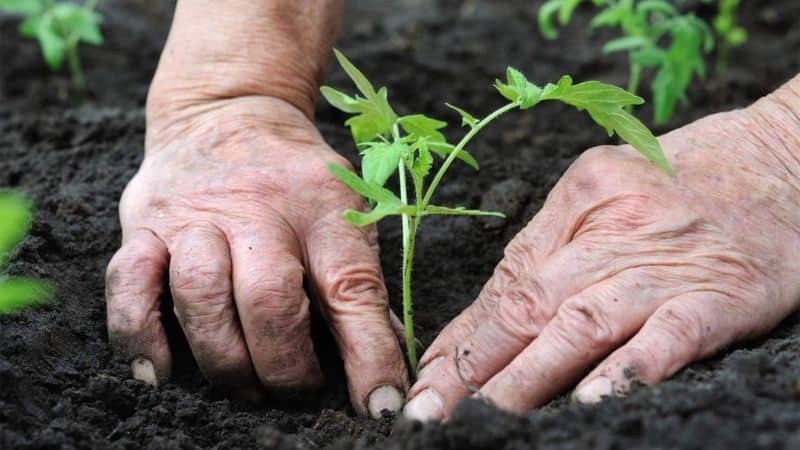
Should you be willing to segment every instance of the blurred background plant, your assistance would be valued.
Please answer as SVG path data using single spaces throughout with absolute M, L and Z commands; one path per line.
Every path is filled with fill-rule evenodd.
M 19 26 L 20 35 L 38 40 L 44 61 L 54 71 L 60 70 L 66 58 L 75 90 L 81 98 L 85 95 L 86 85 L 78 52 L 78 44 L 83 43 L 94 45 L 103 45 L 103 38 L 100 28 L 102 17 L 95 9 L 98 0 L 87 0 L 82 4 L 67 2 L 57 2 L 53 0 L 0 0 L 0 12 L 21 15 L 23 19 Z
M 543 36 L 549 39 L 557 39 L 558 33 L 554 19 L 562 27 L 568 24 L 576 8 L 582 3 L 589 1 L 600 10 L 589 23 L 589 29 L 612 28 L 619 30 L 620 36 L 607 42 L 603 48 L 603 53 L 627 52 L 630 66 L 629 73 L 628 91 L 637 95 L 644 69 L 655 69 L 651 83 L 652 99 L 654 107 L 654 123 L 663 125 L 673 116 L 678 101 L 687 102 L 687 90 L 694 77 L 704 80 L 706 73 L 704 55 L 714 49 L 714 37 L 708 24 L 691 12 L 683 13 L 667 0 L 549 0 L 540 7 L 538 18 L 539 28 Z
M 12 277 L 7 274 L 8 265 L 11 253 L 14 249 L 23 239 L 29 230 L 32 219 L 32 203 L 28 197 L 18 192 L 10 190 L 0 190 L 0 314 L 5 314 L 32 305 L 48 302 L 53 297 L 53 289 L 49 284 L 28 278 L 22 277 Z

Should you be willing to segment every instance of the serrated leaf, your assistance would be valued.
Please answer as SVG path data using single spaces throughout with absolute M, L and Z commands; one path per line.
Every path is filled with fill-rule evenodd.
M 363 96 L 368 99 L 377 95 L 373 86 L 362 72 L 352 64 L 348 58 L 337 49 L 333 49 L 336 58 L 340 65 L 354 83 Z
M 425 215 L 457 215 L 480 216 L 487 216 L 505 218 L 505 214 L 498 212 L 465 209 L 464 207 L 449 207 L 430 205 L 425 210 Z
M 494 86 L 500 94 L 511 102 L 515 102 L 519 104 L 520 109 L 527 109 L 533 107 L 540 101 L 542 93 L 542 89 L 536 85 L 528 81 L 526 77 L 520 72 L 512 67 L 508 67 L 506 74 L 507 79 L 506 83 L 496 79 Z
M 415 114 L 398 118 L 398 122 L 405 132 L 414 139 L 424 138 L 432 142 L 445 142 L 445 137 L 439 130 L 447 126 L 447 123 L 421 114 Z
M 446 143 L 440 143 L 432 142 L 428 144 L 428 148 L 435 154 L 443 159 L 446 159 L 456 146 Z M 476 170 L 479 170 L 479 165 L 473 156 L 464 150 L 462 150 L 455 156 L 460 160 L 467 164 Z
M 548 39 L 556 39 L 558 36 L 558 31 L 553 23 L 553 19 L 564 0 L 549 0 L 540 7 L 537 15 L 538 27 L 541 34 Z
M 448 103 L 445 103 L 445 105 L 457 112 L 461 116 L 462 120 L 462 126 L 467 126 L 472 127 L 476 126 L 479 120 L 472 115 L 466 111 L 458 107 Z
M 424 177 L 428 175 L 432 166 L 433 158 L 427 144 L 427 140 L 420 140 L 411 169 L 417 177 Z
M 356 113 L 360 112 L 359 102 L 354 98 L 340 91 L 328 86 L 322 86 L 320 89 L 322 95 L 327 102 L 332 106 L 346 113 Z
M 378 136 L 386 137 L 390 136 L 392 128 L 395 124 L 397 117 L 387 100 L 388 95 L 385 86 L 377 91 L 361 72 L 339 51 L 335 50 L 336 58 L 364 96 L 351 97 L 335 89 L 325 86 L 321 88 L 322 95 L 335 107 L 351 114 L 357 114 L 345 123 L 350 129 L 356 144 L 360 144 L 372 141 Z
M 626 91 L 619 87 L 596 81 L 589 81 L 573 85 L 570 78 L 565 76 L 560 79 L 558 84 L 552 89 L 546 88 L 541 100 L 558 100 L 576 107 L 580 110 L 585 110 L 595 122 L 604 128 L 610 136 L 615 133 L 623 140 L 631 145 L 657 166 L 672 175 L 672 169 L 665 157 L 657 140 L 646 126 L 625 110 L 626 106 L 642 104 L 643 99 Z
M 378 203 L 372 210 L 366 213 L 350 209 L 345 210 L 343 215 L 345 220 L 352 225 L 359 226 L 366 226 L 379 221 L 384 218 L 391 215 L 399 215 L 412 212 L 410 207 L 405 207 L 401 206 Z
M 373 142 L 368 144 L 362 152 L 362 173 L 364 180 L 382 186 L 385 184 L 388 179 L 398 168 L 399 163 L 403 155 L 408 149 L 406 144 L 398 142 L 393 143 L 385 142 Z
M 414 214 L 414 208 L 404 204 L 394 193 L 375 183 L 364 180 L 354 173 L 341 166 L 331 163 L 325 166 L 334 176 L 350 188 L 355 192 L 371 201 L 375 202 L 373 209 L 366 213 L 349 209 L 344 212 L 344 217 L 346 221 L 354 225 L 363 226 L 376 222 L 389 215 Z
M 46 283 L 26 278 L 16 278 L 4 279 L 0 278 L 0 315 L 12 312 L 27 307 L 48 302 L 52 299 L 54 292 L 51 286 Z

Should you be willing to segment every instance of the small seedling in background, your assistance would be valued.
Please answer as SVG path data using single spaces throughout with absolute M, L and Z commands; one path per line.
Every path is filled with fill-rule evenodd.
M 327 167 L 334 176 L 369 201 L 372 208 L 369 212 L 348 210 L 343 213 L 346 221 L 357 226 L 366 226 L 389 216 L 400 216 L 402 223 L 403 254 L 402 279 L 403 317 L 408 358 L 412 373 L 416 373 L 417 361 L 412 308 L 411 279 L 416 235 L 423 217 L 437 215 L 504 216 L 499 213 L 436 205 L 432 204 L 433 196 L 451 165 L 458 159 L 478 170 L 478 164 L 465 147 L 487 125 L 505 113 L 517 109 L 526 110 L 546 100 L 563 102 L 584 111 L 610 135 L 616 133 L 664 171 L 673 173 L 655 137 L 641 122 L 626 111 L 626 107 L 643 103 L 641 98 L 615 86 L 593 81 L 574 84 L 570 76 L 564 76 L 555 84 L 549 83 L 543 87 L 530 83 L 523 74 L 512 68 L 508 68 L 505 82 L 497 80 L 494 87 L 509 102 L 483 118 L 479 118 L 455 106 L 446 105 L 459 114 L 467 132 L 456 145 L 449 144 L 442 131 L 448 123 L 420 114 L 398 116 L 388 101 L 387 88 L 375 89 L 368 79 L 340 52 L 334 51 L 339 63 L 355 84 L 361 95 L 351 96 L 327 86 L 321 88 L 322 95 L 333 107 L 353 115 L 345 123 L 350 129 L 362 159 L 361 176 L 332 163 Z M 399 195 L 383 186 L 396 172 L 399 179 Z M 433 171 L 434 155 L 443 158 L 443 164 Z M 429 175 L 434 176 L 427 184 Z
M 651 86 L 654 108 L 654 120 L 657 125 L 668 121 L 674 113 L 677 102 L 687 100 L 686 92 L 694 76 L 704 79 L 706 72 L 703 54 L 710 52 L 714 46 L 714 38 L 707 24 L 692 13 L 682 14 L 668 2 L 663 0 L 591 0 L 594 5 L 603 9 L 590 21 L 590 28 L 610 27 L 619 29 L 622 36 L 606 43 L 602 50 L 605 54 L 623 51 L 628 54 L 630 69 L 628 91 L 635 94 L 638 90 L 643 70 L 651 68 L 656 70 Z M 538 20 L 540 32 L 547 38 L 554 39 L 559 35 L 553 20 L 557 18 L 558 24 L 563 27 L 569 22 L 575 9 L 585 0 L 548 0 L 539 10 Z
M 743 45 L 747 40 L 748 35 L 745 29 L 737 24 L 737 13 L 740 0 L 718 0 L 718 11 L 712 22 L 718 40 L 717 61 L 716 69 L 718 76 L 724 76 L 727 72 L 729 61 L 729 54 L 731 49 Z
M 35 280 L 21 277 L 11 277 L 6 274 L 7 267 L 11 252 L 26 235 L 31 223 L 32 213 L 32 204 L 28 198 L 18 193 L 7 190 L 0 190 L 0 244 L 0 314 L 8 313 L 28 306 L 48 301 L 52 296 L 52 290 L 49 285 Z
M 79 95 L 83 96 L 85 92 L 85 81 L 78 53 L 78 44 L 83 43 L 102 46 L 103 38 L 99 26 L 103 17 L 94 9 L 98 0 L 87 0 L 82 5 L 68 2 L 56 2 L 52 0 L 0 0 L 0 11 L 25 16 L 19 27 L 20 35 L 38 40 L 45 63 L 54 71 L 60 70 L 66 58 L 74 86 Z

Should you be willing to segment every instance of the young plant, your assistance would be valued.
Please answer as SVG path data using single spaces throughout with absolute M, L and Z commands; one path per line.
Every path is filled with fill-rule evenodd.
M 726 75 L 729 62 L 729 54 L 731 49 L 742 45 L 747 41 L 748 35 L 745 29 L 737 24 L 737 10 L 741 0 L 718 0 L 718 8 L 717 13 L 712 22 L 714 29 L 716 33 L 718 42 L 716 73 L 721 76 Z
M 98 0 L 87 0 L 81 5 L 69 2 L 56 2 L 52 0 L 0 0 L 0 11 L 25 16 L 19 27 L 20 35 L 38 40 L 46 64 L 54 71 L 59 71 L 66 57 L 75 89 L 82 96 L 85 92 L 85 81 L 78 53 L 78 43 L 102 45 L 103 39 L 99 26 L 103 17 L 94 9 Z
M 26 278 L 7 276 L 6 271 L 11 252 L 25 236 L 30 226 L 32 205 L 28 198 L 18 193 L 7 190 L 0 190 L 0 239 L 0 314 L 7 313 L 27 306 L 44 302 L 50 299 L 52 295 L 52 290 L 47 284 Z
M 605 27 L 618 28 L 621 36 L 606 43 L 602 50 L 606 54 L 623 51 L 627 53 L 630 65 L 628 92 L 637 93 L 644 69 L 654 69 L 656 73 L 651 84 L 654 107 L 654 120 L 657 125 L 668 121 L 673 114 L 678 101 L 687 101 L 686 92 L 695 74 L 703 80 L 706 72 L 703 54 L 711 51 L 714 46 L 714 38 L 707 24 L 692 13 L 682 14 L 666 0 L 591 0 L 594 5 L 603 9 L 590 21 L 590 29 Z M 540 32 L 548 39 L 554 39 L 559 35 L 553 20 L 556 16 L 559 25 L 564 26 L 569 22 L 575 9 L 585 0 L 548 0 L 539 10 L 538 19 Z
M 649 160 L 668 173 L 673 173 L 652 133 L 624 108 L 643 103 L 641 98 L 615 86 L 593 81 L 574 84 L 570 76 L 564 76 L 555 84 L 549 83 L 543 87 L 530 83 L 523 74 L 512 68 L 508 68 L 505 82 L 496 79 L 494 87 L 509 102 L 481 119 L 455 106 L 446 104 L 461 116 L 461 124 L 468 130 L 455 145 L 448 142 L 441 130 L 446 127 L 447 123 L 422 114 L 399 116 L 389 104 L 386 87 L 376 90 L 364 75 L 340 52 L 334 51 L 339 63 L 355 84 L 360 95 L 351 96 L 327 86 L 320 88 L 324 98 L 334 107 L 352 115 L 346 123 L 362 156 L 361 176 L 333 163 L 327 167 L 334 176 L 370 202 L 371 210 L 367 212 L 350 210 L 344 212 L 345 221 L 357 226 L 366 226 L 389 216 L 400 216 L 402 223 L 402 285 L 403 317 L 408 358 L 412 373 L 416 373 L 417 360 L 413 321 L 411 283 L 416 234 L 424 217 L 435 215 L 504 216 L 500 213 L 437 205 L 432 203 L 434 194 L 456 158 L 478 170 L 478 164 L 466 150 L 467 145 L 488 124 L 509 111 L 529 109 L 544 101 L 559 101 L 586 111 L 594 121 L 605 129 L 610 136 L 615 133 L 638 150 Z M 399 194 L 395 193 L 383 186 L 396 173 L 399 179 Z M 444 160 L 438 169 L 433 171 L 434 155 Z

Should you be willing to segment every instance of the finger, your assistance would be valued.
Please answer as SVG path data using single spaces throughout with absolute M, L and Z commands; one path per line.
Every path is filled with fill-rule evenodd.
M 508 287 L 537 269 L 543 260 L 567 243 L 571 234 L 564 225 L 567 213 L 563 204 L 559 202 L 561 189 L 556 188 L 550 194 L 543 207 L 528 224 L 507 246 L 503 260 L 499 263 L 490 279 L 485 285 L 475 301 L 441 331 L 434 342 L 420 359 L 420 371 L 432 361 L 444 355 L 452 354 L 454 348 L 462 343 L 477 329 L 478 325 L 485 322 L 490 316 L 499 300 L 505 293 Z
M 358 228 L 345 223 L 338 211 L 311 226 L 306 234 L 311 282 L 321 302 L 343 358 L 352 402 L 359 414 L 380 418 L 382 409 L 396 412 L 401 409 L 408 385 L 407 371 L 403 354 L 392 324 L 386 291 L 375 243 L 377 239 L 374 228 Z
M 627 392 L 632 382 L 639 381 L 649 385 L 666 379 L 682 368 L 694 361 L 711 355 L 735 341 L 764 332 L 778 323 L 781 318 L 774 314 L 761 314 L 747 308 L 746 304 L 732 301 L 719 292 L 701 291 L 684 294 L 671 300 L 660 307 L 630 341 L 612 354 L 585 378 L 576 389 L 574 398 L 580 402 L 593 403 L 608 395 L 621 395 Z
M 452 342 L 449 349 L 437 339 L 427 353 L 439 356 L 424 367 L 409 394 L 412 399 L 404 412 L 410 417 L 421 420 L 439 420 L 462 399 L 481 387 L 507 365 L 534 340 L 553 317 L 561 304 L 567 299 L 594 284 L 612 277 L 617 268 L 600 252 L 588 252 L 582 242 L 574 241 L 561 248 L 530 273 L 518 275 L 518 280 L 506 286 L 505 291 L 499 298 L 491 314 L 475 327 L 472 333 L 459 342 Z M 425 394 L 419 401 L 415 398 L 424 390 Z
M 637 331 L 652 313 L 672 295 L 668 289 L 663 289 L 642 270 L 631 270 L 599 283 L 568 299 L 560 306 L 556 314 L 535 340 L 500 372 L 489 380 L 479 392 L 488 397 L 501 408 L 516 412 L 523 412 L 544 403 L 562 391 L 581 376 L 590 366 L 624 342 Z
M 316 388 L 322 384 L 323 379 L 310 334 L 310 307 L 309 300 L 303 288 L 304 269 L 300 258 L 301 252 L 294 234 L 287 225 L 277 222 L 268 228 L 245 231 L 232 238 L 231 249 L 233 272 L 234 296 L 248 349 L 257 375 L 263 385 L 274 390 Z
M 171 356 L 166 336 L 161 322 L 160 303 L 164 274 L 167 268 L 169 257 L 167 249 L 163 242 L 150 231 L 144 230 L 136 233 L 125 241 L 109 263 L 106 273 L 106 289 L 107 323 L 110 342 L 115 351 L 131 361 L 132 374 L 134 378 L 155 385 L 168 379 L 171 371 Z
M 226 239 L 221 230 L 210 224 L 201 224 L 184 229 L 171 250 L 170 273 L 170 284 L 176 314 L 199 367 L 205 376 L 214 384 L 229 387 L 238 387 L 256 384 L 250 358 L 237 317 L 232 295 L 230 250 Z

